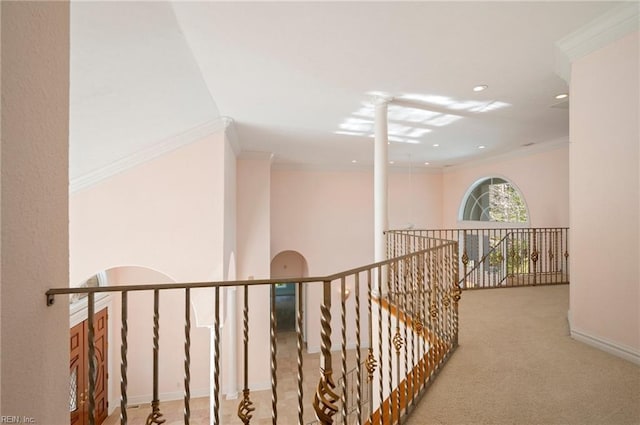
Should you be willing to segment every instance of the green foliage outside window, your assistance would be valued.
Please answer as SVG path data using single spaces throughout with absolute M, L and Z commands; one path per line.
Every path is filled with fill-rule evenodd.
M 482 181 L 476 185 L 466 199 L 463 215 L 463 220 L 519 223 L 526 223 L 528 219 L 527 209 L 524 200 L 518 191 L 509 183 L 505 180 L 500 178 L 490 178 Z

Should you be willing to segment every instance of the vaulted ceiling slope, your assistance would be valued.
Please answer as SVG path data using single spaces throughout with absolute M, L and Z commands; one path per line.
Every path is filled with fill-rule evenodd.
M 540 144 L 568 137 L 568 109 L 556 107 L 555 95 L 568 90 L 567 84 L 554 72 L 555 42 L 618 4 L 612 2 L 174 2 L 72 3 L 71 175 L 80 176 L 224 115 L 233 118 L 242 150 L 274 152 L 276 163 L 349 165 L 353 159 L 365 164 L 373 162 L 371 95 L 384 94 L 396 98 L 389 108 L 390 158 L 397 162 L 431 163 L 432 167 L 451 165 L 518 149 L 527 144 Z M 489 88 L 477 93 L 471 88 L 482 83 Z
M 219 113 L 203 79 L 197 64 L 177 22 L 171 4 L 164 2 L 72 2 L 71 8 L 70 177 L 72 181 L 115 164 L 142 151 L 151 151 L 168 139 L 218 117 Z

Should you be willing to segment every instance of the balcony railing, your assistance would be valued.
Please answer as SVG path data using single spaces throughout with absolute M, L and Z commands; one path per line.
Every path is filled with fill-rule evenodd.
M 390 234 L 389 245 L 394 247 L 388 260 L 328 276 L 286 279 L 114 286 L 85 288 L 55 288 L 46 293 L 48 306 L 60 295 L 87 294 L 88 322 L 88 375 L 87 407 L 88 423 L 95 424 L 96 398 L 96 371 L 94 329 L 94 313 L 97 294 L 120 294 L 121 312 L 120 345 L 120 424 L 128 424 L 128 351 L 137 342 L 128 338 L 129 322 L 137 319 L 128 306 L 129 294 L 136 292 L 153 293 L 153 318 L 151 357 L 152 368 L 150 408 L 146 424 L 162 424 L 165 420 L 159 393 L 159 381 L 162 371 L 157 360 L 164 346 L 179 344 L 183 346 L 183 423 L 188 424 L 195 422 L 191 416 L 191 299 L 199 288 L 212 288 L 214 309 L 211 362 L 213 370 L 211 423 L 220 425 L 220 352 L 224 349 L 220 335 L 222 288 L 237 287 L 243 294 L 241 350 L 237 354 L 238 363 L 242 365 L 242 394 L 237 409 L 237 417 L 245 424 L 250 424 L 256 408 L 252 396 L 248 360 L 249 341 L 253 337 L 252 320 L 263 320 L 253 316 L 249 308 L 249 293 L 259 287 L 270 289 L 269 340 L 271 411 L 272 422 L 305 424 L 305 414 L 311 409 L 320 424 L 392 424 L 401 422 L 457 346 L 459 289 L 458 276 L 459 249 L 457 241 L 431 239 L 418 234 L 410 236 L 411 244 L 404 246 Z M 298 287 L 299 307 L 296 314 L 297 388 L 297 411 L 282 411 L 278 398 L 277 319 L 275 304 L 275 286 L 283 283 L 293 283 Z M 309 329 L 316 328 L 320 335 L 320 367 L 316 376 L 318 384 L 314 394 L 304 393 L 302 286 L 310 287 L 320 285 L 322 296 L 316 301 L 320 314 L 319 323 L 309 325 Z M 184 294 L 184 341 L 161 341 L 160 312 L 160 297 L 175 297 L 176 289 Z M 355 365 L 363 365 L 352 372 L 347 367 L 347 355 L 355 357 Z M 355 341 L 348 350 L 348 333 Z M 334 356 L 340 366 L 334 370 Z M 347 303 L 350 294 L 354 297 Z
M 568 228 L 559 227 L 555 228 L 504 228 L 482 229 L 441 229 L 388 231 L 389 244 L 388 248 L 390 256 L 406 252 L 421 246 L 425 240 L 441 239 L 459 242 L 459 284 L 462 289 L 471 289 L 558 284 L 569 284 L 569 247 Z

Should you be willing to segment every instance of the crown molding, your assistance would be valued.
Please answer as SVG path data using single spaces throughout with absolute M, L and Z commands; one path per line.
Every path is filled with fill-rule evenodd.
M 568 136 L 544 142 L 538 143 L 534 145 L 507 152 L 500 154 L 489 156 L 490 157 L 465 162 L 461 164 L 448 167 L 442 169 L 445 174 L 463 169 L 465 169 L 504 160 L 532 155 L 558 149 L 562 147 L 569 146 L 570 141 Z
M 232 118 L 226 117 L 222 118 L 228 120 L 228 123 L 226 127 L 226 135 L 230 145 L 236 157 L 237 157 L 241 154 L 242 150 L 236 128 L 235 123 Z
M 636 2 L 625 2 L 600 16 L 584 26 L 564 37 L 556 42 L 556 73 L 562 77 L 565 81 L 569 82 L 571 65 L 574 61 L 621 38 L 626 35 L 639 29 L 639 16 L 640 4 Z
M 256 151 L 241 151 L 237 159 L 244 160 L 254 160 L 273 161 L 274 154 L 270 152 Z
M 372 173 L 374 168 L 372 163 L 364 163 L 350 164 L 342 163 L 338 164 L 334 163 L 309 163 L 287 162 L 280 162 L 274 161 L 273 166 L 273 170 L 278 171 L 291 171 L 314 172 L 345 172 Z M 389 165 L 387 169 L 390 174 L 442 174 L 440 167 L 428 167 L 417 165 L 410 166 L 409 164 L 396 164 L 394 165 Z
M 94 185 L 108 178 L 154 159 L 162 155 L 197 141 L 209 135 L 217 133 L 221 131 L 226 131 L 233 124 L 233 120 L 228 117 L 218 117 L 179 134 L 172 136 L 124 158 L 115 161 L 107 165 L 70 180 L 69 192 L 74 193 Z M 230 137 L 229 140 L 234 151 L 239 148 L 237 141 Z

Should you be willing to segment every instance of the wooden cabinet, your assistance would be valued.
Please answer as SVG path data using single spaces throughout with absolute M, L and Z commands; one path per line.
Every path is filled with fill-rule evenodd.
M 71 425 L 85 425 L 89 423 L 88 417 L 89 411 L 89 398 L 88 394 L 89 384 L 88 327 L 88 321 L 86 320 L 70 329 L 70 364 L 69 399 L 70 421 Z M 107 354 L 108 350 L 107 339 L 107 310 L 106 308 L 94 314 L 94 330 L 96 373 L 95 378 L 95 424 L 99 425 L 106 419 L 108 411 L 107 376 Z

